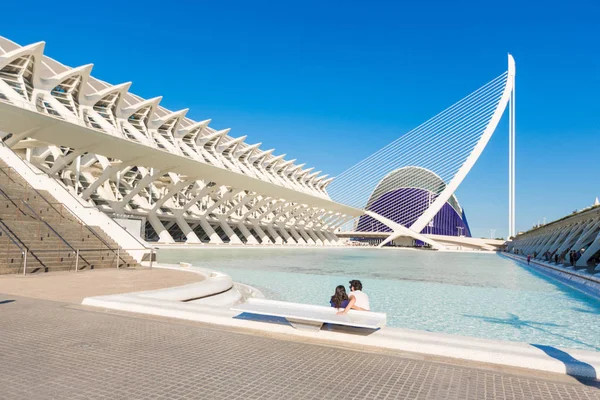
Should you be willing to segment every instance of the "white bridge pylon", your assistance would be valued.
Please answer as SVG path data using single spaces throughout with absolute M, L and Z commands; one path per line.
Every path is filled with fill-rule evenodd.
M 445 110 L 347 170 L 337 177 L 328 188 L 328 193 L 334 201 L 367 211 L 368 215 L 389 227 L 392 232 L 379 246 L 384 245 L 400 237 L 410 237 L 427 242 L 434 248 L 443 248 L 444 246 L 420 234 L 455 192 L 478 159 L 487 145 L 510 101 L 509 186 L 509 235 L 514 233 L 514 90 L 516 69 L 513 57 L 508 54 L 508 70 Z M 415 176 L 415 182 L 403 183 L 408 188 L 428 188 L 430 200 L 426 206 L 415 204 L 413 199 L 408 198 L 390 202 L 385 211 L 380 208 L 376 212 L 367 209 L 370 196 L 389 173 L 405 167 L 417 167 L 432 171 L 431 178 L 425 178 L 421 175 Z M 404 219 L 414 221 L 408 226 L 403 226 L 380 215 L 390 211 Z M 433 179 L 442 179 L 443 184 L 435 183 Z M 423 183 L 422 179 L 433 180 Z

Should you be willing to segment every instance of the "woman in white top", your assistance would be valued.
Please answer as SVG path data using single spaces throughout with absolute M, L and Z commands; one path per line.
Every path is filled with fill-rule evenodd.
M 370 307 L 368 295 L 362 292 L 362 283 L 358 280 L 350 280 L 350 285 L 349 302 L 345 309 L 336 314 L 346 314 L 351 309 L 363 311 L 370 311 Z

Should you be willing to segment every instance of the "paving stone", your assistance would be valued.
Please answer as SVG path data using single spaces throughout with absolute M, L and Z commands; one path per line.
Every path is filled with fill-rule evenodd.
M 1 295 L 0 300 L 11 298 L 14 302 L 0 304 L 0 399 L 286 399 L 558 399 L 600 399 L 600 389 L 597 383 L 555 381 L 429 361 L 417 360 L 386 354 L 362 352 L 305 343 L 286 341 L 189 324 L 74 308 L 63 303 Z

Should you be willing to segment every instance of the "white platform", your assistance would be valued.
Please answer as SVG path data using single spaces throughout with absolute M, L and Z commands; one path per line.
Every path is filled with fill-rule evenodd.
M 600 352 L 546 346 L 541 348 L 525 343 L 492 340 L 479 338 L 387 327 L 371 332 L 355 331 L 351 328 L 341 331 L 336 329 L 315 331 L 299 330 L 287 324 L 280 324 L 241 318 L 240 311 L 231 310 L 228 306 L 223 307 L 169 300 L 162 298 L 142 296 L 138 293 L 85 298 L 82 304 L 109 309 L 176 318 L 236 328 L 250 329 L 261 333 L 292 335 L 304 340 L 313 339 L 362 349 L 369 347 L 425 354 L 507 366 L 517 367 L 598 379 L 600 375 Z M 168 268 L 189 271 L 196 269 L 174 267 Z

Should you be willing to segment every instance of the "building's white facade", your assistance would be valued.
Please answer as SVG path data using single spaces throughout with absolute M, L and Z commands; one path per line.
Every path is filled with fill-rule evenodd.
M 228 130 L 215 130 L 209 126 L 210 120 L 195 121 L 186 117 L 187 109 L 173 112 L 159 105 L 162 98 L 144 99 L 129 92 L 130 83 L 112 85 L 90 76 L 92 65 L 70 68 L 44 55 L 44 42 L 22 47 L 0 36 L 0 130 L 3 142 L 36 167 L 64 183 L 72 193 L 108 214 L 128 218 L 139 218 L 145 221 L 146 239 L 164 242 L 185 241 L 189 243 L 307 244 L 332 245 L 339 242 L 333 231 L 343 223 L 361 214 L 360 210 L 330 201 L 326 189 L 333 178 L 267 150 L 245 142 L 245 137 L 231 137 Z
M 336 232 L 365 213 L 391 228 L 392 232 L 382 245 L 403 236 L 426 242 L 438 250 L 445 246 L 420 234 L 446 203 L 454 198 L 454 192 L 473 166 L 490 139 L 513 93 L 515 68 L 512 56 L 507 71 L 457 103 L 340 175 L 337 180 L 273 152 L 245 142 L 245 137 L 230 137 L 229 129 L 217 130 L 209 126 L 210 120 L 194 121 L 186 116 L 188 109 L 172 111 L 160 106 L 161 98 L 143 99 L 129 91 L 130 83 L 112 85 L 90 76 L 93 65 L 70 68 L 44 55 L 44 42 L 22 47 L 0 36 L 0 140 L 24 160 L 60 182 L 79 199 L 113 217 L 141 220 L 145 240 L 167 243 L 180 242 L 197 243 L 334 245 L 340 243 Z M 380 180 L 389 172 L 404 167 L 424 168 L 431 171 L 445 183 L 443 189 L 432 197 L 429 205 L 410 226 L 404 226 L 366 209 L 368 197 Z M 393 205 L 411 211 L 416 205 L 400 203 Z
M 526 232 L 518 234 L 508 245 L 508 251 L 526 256 L 529 255 L 536 259 L 543 260 L 562 265 L 572 265 L 578 268 L 588 268 L 596 272 L 600 271 L 600 204 L 596 201 L 593 206 L 550 223 L 538 226 Z M 576 252 L 579 256 L 571 261 L 572 251 Z

